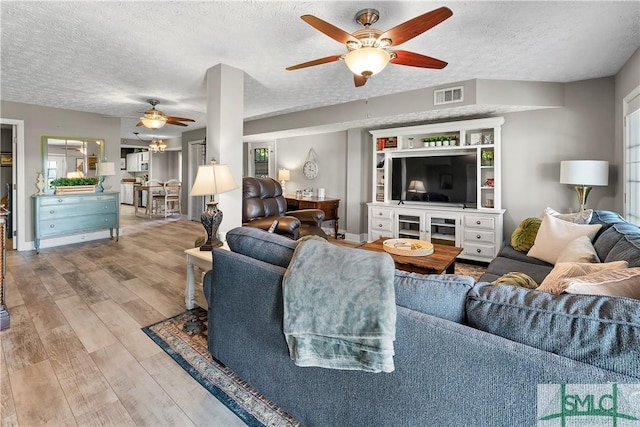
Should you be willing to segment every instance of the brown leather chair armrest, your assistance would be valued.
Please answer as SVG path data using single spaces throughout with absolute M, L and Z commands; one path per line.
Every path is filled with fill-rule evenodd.
M 303 210 L 289 211 L 288 210 L 287 215 L 293 216 L 299 219 L 301 223 L 310 222 L 315 223 L 316 226 L 321 226 L 324 219 L 325 215 L 324 211 L 317 209 L 301 209 Z
M 299 235 L 299 231 L 301 224 L 300 220 L 292 216 L 276 216 L 272 217 L 259 218 L 245 223 L 242 225 L 260 228 L 268 231 L 275 219 L 279 222 L 275 230 L 275 233 L 287 236 L 294 239 L 297 239 Z

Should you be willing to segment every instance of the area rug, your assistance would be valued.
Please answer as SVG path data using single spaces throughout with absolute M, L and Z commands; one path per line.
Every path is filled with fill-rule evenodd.
M 207 349 L 207 311 L 199 307 L 145 328 L 142 330 L 182 367 L 187 372 L 207 390 L 249 426 L 272 426 L 276 427 L 303 426 L 301 424 L 254 389 L 213 357 Z
M 479 265 L 461 262 L 456 262 L 455 269 L 455 273 L 470 276 L 477 280 L 486 272 L 486 266 Z

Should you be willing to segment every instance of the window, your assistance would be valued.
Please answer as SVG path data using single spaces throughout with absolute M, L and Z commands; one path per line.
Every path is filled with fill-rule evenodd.
M 632 223 L 640 226 L 640 109 L 638 109 L 626 116 L 626 133 L 625 164 L 625 171 L 626 181 L 625 185 L 626 201 L 625 218 Z

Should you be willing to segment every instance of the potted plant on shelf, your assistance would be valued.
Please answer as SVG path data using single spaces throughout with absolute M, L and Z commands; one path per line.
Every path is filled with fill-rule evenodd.
M 493 150 L 482 150 L 481 155 L 482 162 L 482 166 L 493 166 L 494 153 Z
M 51 182 L 51 185 L 56 188 L 54 194 L 58 195 L 62 194 L 85 193 L 94 193 L 98 180 L 96 177 L 81 177 L 79 178 L 59 178 Z

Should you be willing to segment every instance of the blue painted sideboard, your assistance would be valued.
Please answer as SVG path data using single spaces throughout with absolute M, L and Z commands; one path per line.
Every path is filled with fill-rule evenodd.
M 34 241 L 35 249 L 39 253 L 41 239 L 70 235 L 109 229 L 112 239 L 114 228 L 116 232 L 116 242 L 119 238 L 119 192 L 102 192 L 98 193 L 58 195 L 34 195 L 34 226 L 35 230 Z

